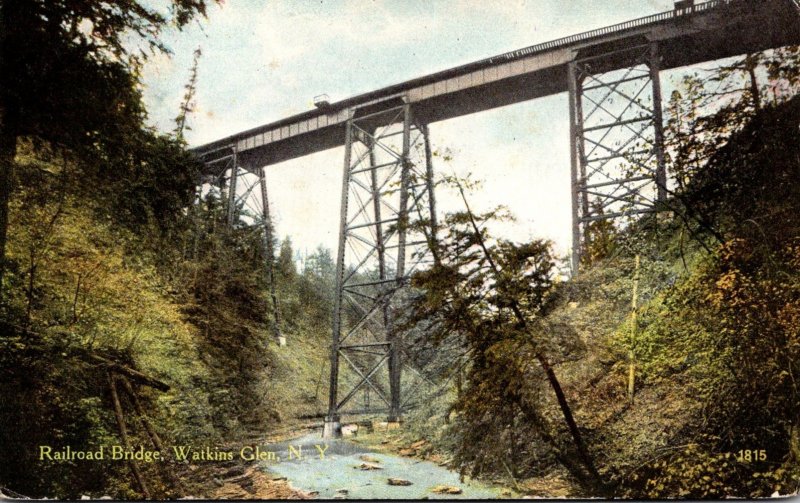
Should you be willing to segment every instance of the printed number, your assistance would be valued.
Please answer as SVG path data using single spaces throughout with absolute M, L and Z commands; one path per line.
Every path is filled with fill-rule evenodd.
M 765 461 L 767 460 L 766 450 L 751 450 L 742 450 L 738 451 L 737 460 L 740 462 Z

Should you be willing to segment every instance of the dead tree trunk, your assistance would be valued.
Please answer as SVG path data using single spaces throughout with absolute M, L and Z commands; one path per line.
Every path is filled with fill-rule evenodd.
M 119 398 L 116 385 L 116 380 L 112 373 L 108 371 L 108 379 L 116 418 L 120 432 L 121 439 L 126 450 L 131 450 L 131 444 L 127 433 L 127 429 L 122 408 Z M 146 499 L 151 499 L 151 495 L 148 489 L 141 472 L 134 460 L 129 460 L 129 465 L 136 481 L 142 493 Z
M 166 460 L 168 453 L 164 446 L 162 441 L 150 422 L 147 417 L 145 411 L 138 398 L 133 387 L 127 378 L 119 375 L 118 381 L 122 383 L 124 389 L 129 396 L 140 421 L 146 431 L 154 446 L 161 454 Z M 161 465 L 165 473 L 175 488 L 185 493 L 185 487 L 169 466 Z

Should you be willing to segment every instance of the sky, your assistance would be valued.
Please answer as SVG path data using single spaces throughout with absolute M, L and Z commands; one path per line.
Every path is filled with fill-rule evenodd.
M 272 0 L 227 0 L 221 5 L 210 6 L 208 17 L 179 33 L 167 33 L 165 39 L 174 54 L 152 58 L 144 68 L 144 96 L 151 123 L 163 131 L 172 130 L 188 77 L 194 48 L 201 47 L 195 111 L 190 118 L 187 139 L 192 147 L 314 108 L 313 96 L 327 94 L 333 102 L 358 94 L 515 49 L 671 9 L 673 0 Z M 436 169 L 483 179 L 483 187 L 470 203 L 482 210 L 503 203 L 518 219 L 498 229 L 506 237 L 519 241 L 535 238 L 551 239 L 558 254 L 566 255 L 571 237 L 569 131 L 567 96 L 561 94 L 430 125 L 433 147 L 452 151 L 453 161 Z M 296 250 L 312 252 L 319 244 L 335 250 L 338 230 L 343 148 L 338 148 L 268 167 L 266 172 L 272 216 L 279 238 L 290 237 Z M 442 211 L 459 209 L 457 199 L 446 194 L 438 198 Z M 668 96 L 676 72 L 663 72 L 664 96 Z

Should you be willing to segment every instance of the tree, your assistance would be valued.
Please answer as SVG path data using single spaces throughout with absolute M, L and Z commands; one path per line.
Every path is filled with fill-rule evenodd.
M 199 47 L 193 52 L 193 62 L 191 67 L 189 80 L 184 88 L 185 90 L 183 100 L 179 109 L 179 113 L 175 119 L 176 126 L 175 131 L 176 138 L 180 141 L 184 141 L 184 132 L 191 129 L 187 124 L 188 116 L 195 110 L 196 104 L 194 101 L 197 87 L 199 59 L 202 54 L 201 48 Z
M 619 232 L 613 221 L 609 219 L 599 219 L 589 223 L 586 232 L 584 246 L 584 250 L 581 256 L 581 261 L 586 265 L 591 266 L 608 257 L 612 254 L 615 248 Z M 595 200 L 591 203 L 594 214 L 601 216 L 605 213 L 602 206 L 599 201 Z
M 437 262 L 429 269 L 415 274 L 412 284 L 422 292 L 413 302 L 409 319 L 402 323 L 406 328 L 423 321 L 430 326 L 429 338 L 436 342 L 450 341 L 455 333 L 461 336 L 469 363 L 467 387 L 460 393 L 456 407 L 468 422 L 459 460 L 479 470 L 486 461 L 485 452 L 479 453 L 490 442 L 470 435 L 484 436 L 491 423 L 502 431 L 521 419 L 549 448 L 551 453 L 582 483 L 596 491 L 607 490 L 588 451 L 554 368 L 554 355 L 559 354 L 558 341 L 554 341 L 544 318 L 551 306 L 555 262 L 547 240 L 518 244 L 490 238 L 485 223 L 504 217 L 502 209 L 476 215 L 469 207 L 461 181 L 452 179 L 460 191 L 466 210 L 446 216 L 443 236 L 436 248 Z M 541 399 L 548 392 L 536 388 L 532 383 L 545 383 L 550 392 L 548 399 Z M 562 416 L 563 423 L 552 422 L 551 417 Z M 544 410 L 553 406 L 559 412 Z
M 16 0 L 0 2 L 0 293 L 5 269 L 5 253 L 9 200 L 13 192 L 15 160 L 18 138 L 27 137 L 64 149 L 77 158 L 94 161 L 124 158 L 129 151 L 129 140 L 142 133 L 145 114 L 138 85 L 141 64 L 152 51 L 169 52 L 160 40 L 161 31 L 168 26 L 181 28 L 198 15 L 205 16 L 208 0 L 172 0 L 166 12 L 150 7 L 147 2 L 133 0 L 106 2 L 98 0 Z M 143 43 L 145 48 L 130 46 L 131 33 Z
M 800 251 L 797 240 L 800 235 L 800 183 L 800 97 L 774 106 L 769 99 L 752 119 L 731 125 L 736 131 L 687 182 L 685 200 L 718 229 L 724 239 L 681 280 L 663 292 L 663 298 L 644 309 L 634 351 L 638 360 L 647 360 L 645 373 L 675 380 L 677 372 L 699 404 L 674 442 L 677 448 L 651 465 L 636 478 L 625 481 L 649 498 L 682 497 L 697 499 L 737 496 L 760 497 L 794 491 L 800 476 L 797 456 L 800 425 L 800 393 L 794 377 L 800 374 Z M 739 445 L 756 444 L 769 453 L 768 461 L 733 462 Z
M 633 347 L 638 359 L 650 360 L 643 366 L 651 376 L 674 378 L 678 372 L 700 405 L 676 438 L 674 451 L 646 464 L 650 466 L 626 482 L 648 498 L 681 497 L 700 499 L 736 496 L 764 497 L 776 491 L 789 493 L 797 487 L 800 420 L 800 395 L 794 378 L 798 373 L 800 292 L 797 272 L 800 229 L 798 214 L 800 159 L 800 96 L 800 48 L 792 47 L 747 56 L 703 75 L 685 78 L 681 92 L 673 94 L 667 133 L 672 172 L 676 175 L 675 201 L 680 211 L 697 223 L 700 240 L 712 233 L 719 243 L 703 245 L 708 253 L 658 301 L 647 307 L 638 337 L 646 342 Z M 739 445 L 757 444 L 768 453 L 769 460 L 734 462 Z
M 293 282 L 296 275 L 296 269 L 294 261 L 294 255 L 291 240 L 288 236 L 282 241 L 277 262 L 277 271 L 279 275 L 287 284 L 291 284 Z
M 329 249 L 320 244 L 312 254 L 306 258 L 303 273 L 309 275 L 317 276 L 319 280 L 326 281 L 334 276 L 335 270 L 335 262 Z

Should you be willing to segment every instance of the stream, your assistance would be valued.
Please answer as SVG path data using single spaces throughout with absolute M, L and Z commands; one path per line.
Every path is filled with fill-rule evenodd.
M 293 488 L 316 494 L 318 498 L 331 499 L 494 499 L 501 497 L 499 488 L 495 488 L 473 481 L 460 482 L 458 474 L 431 462 L 378 452 L 361 445 L 341 439 L 323 440 L 318 432 L 289 441 L 269 445 L 264 448 L 275 453 L 276 459 L 262 460 L 262 467 L 274 474 L 285 477 Z M 461 489 L 461 494 L 439 494 L 432 491 L 436 486 L 449 486 Z M 365 464 L 380 467 L 380 469 L 363 470 L 358 468 L 366 462 L 360 457 L 365 456 L 370 460 Z M 388 478 L 402 479 L 411 485 L 389 485 Z

